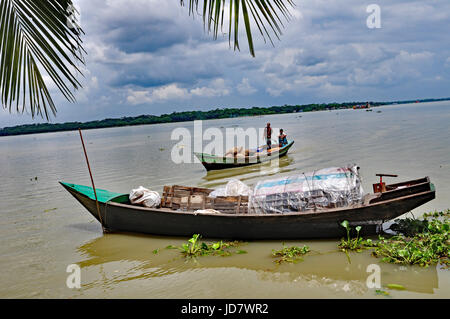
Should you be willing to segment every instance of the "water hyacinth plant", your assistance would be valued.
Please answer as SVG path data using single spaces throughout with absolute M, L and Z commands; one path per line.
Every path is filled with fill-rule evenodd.
M 342 239 L 338 247 L 347 254 L 350 263 L 348 251 L 353 251 L 360 252 L 364 249 L 373 248 L 372 256 L 382 258 L 383 262 L 398 264 L 413 265 L 418 265 L 424 267 L 439 263 L 448 269 L 450 252 L 449 239 L 449 231 L 450 227 L 449 218 L 449 209 L 444 212 L 436 212 L 425 214 L 422 220 L 413 219 L 409 218 L 396 220 L 390 229 L 395 230 L 398 234 L 387 238 L 380 236 L 377 242 L 368 239 L 364 240 L 359 234 L 361 229 L 360 225 L 356 227 L 357 234 L 356 238 L 350 238 L 351 228 L 346 220 L 340 224 L 347 230 L 347 240 Z
M 360 232 L 362 228 L 361 226 L 356 226 L 355 229 L 357 233 L 357 234 L 356 238 L 351 238 L 350 236 L 350 232 L 352 228 L 349 226 L 349 222 L 345 219 L 341 224 L 341 226 L 345 228 L 347 232 L 347 239 L 341 239 L 341 243 L 337 246 L 344 252 L 351 251 L 361 252 L 364 249 L 374 247 L 374 243 L 371 239 L 367 239 L 365 240 L 361 237 L 360 236 Z
M 165 248 L 170 249 L 178 248 L 182 253 L 186 257 L 197 257 L 210 255 L 229 256 L 234 252 L 229 250 L 230 248 L 237 247 L 244 243 L 237 241 L 221 241 L 210 243 L 200 242 L 201 234 L 194 234 L 189 240 L 180 247 L 176 247 L 171 245 Z M 240 254 L 244 254 L 247 252 L 243 250 L 238 250 L 233 253 Z
M 283 242 L 283 248 L 280 250 L 272 250 L 272 255 L 273 257 L 277 257 L 279 258 L 274 261 L 275 262 L 279 264 L 286 262 L 296 263 L 303 260 L 301 257 L 310 252 L 310 248 L 309 247 L 305 245 L 301 247 L 296 246 L 286 247 Z
M 449 216 L 449 210 L 442 212 L 437 212 L 425 214 L 423 220 L 405 219 L 396 221 L 397 227 L 391 227 L 391 229 L 396 229 L 400 234 L 387 239 L 381 237 L 373 254 L 376 257 L 380 257 L 385 262 L 400 264 L 418 265 L 424 267 L 439 263 L 448 268 L 450 251 L 449 232 L 450 227 Z
M 362 226 L 355 226 L 356 237 L 351 239 L 351 228 L 348 221 L 342 221 L 341 226 L 345 228 L 347 233 L 346 239 L 342 238 L 338 246 L 341 251 L 345 252 L 350 262 L 349 251 L 360 252 L 366 249 L 373 249 L 372 256 L 381 258 L 383 262 L 398 264 L 417 265 L 425 267 L 438 263 L 448 268 L 450 251 L 449 240 L 450 225 L 449 221 L 450 211 L 441 212 L 435 212 L 423 215 L 423 220 L 409 219 L 396 220 L 391 229 L 396 229 L 399 234 L 386 238 L 380 236 L 378 240 L 365 239 L 360 236 Z M 200 242 L 201 234 L 196 234 L 180 247 L 169 245 L 165 249 L 179 249 L 185 257 L 194 257 L 211 255 L 222 256 L 229 256 L 233 254 L 247 254 L 245 250 L 230 250 L 243 244 L 238 241 L 221 241 L 210 243 Z M 311 252 L 308 246 L 299 247 L 295 246 L 286 247 L 283 242 L 283 248 L 279 250 L 272 249 L 272 256 L 277 258 L 274 262 L 280 264 L 285 262 L 296 263 L 303 260 L 303 256 Z M 156 250 L 152 253 L 157 254 L 160 250 Z

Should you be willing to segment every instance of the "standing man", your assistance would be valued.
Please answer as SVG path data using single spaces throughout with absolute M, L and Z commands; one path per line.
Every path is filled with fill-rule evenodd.
M 267 148 L 269 151 L 271 148 L 271 139 L 272 129 L 269 122 L 267 125 L 264 130 L 264 137 L 266 138 Z

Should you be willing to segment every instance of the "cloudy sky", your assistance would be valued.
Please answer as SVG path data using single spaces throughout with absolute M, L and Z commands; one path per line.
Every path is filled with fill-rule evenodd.
M 68 103 L 54 91 L 59 113 L 50 122 L 80 121 L 145 114 L 159 114 L 185 110 L 206 110 L 219 107 L 244 107 L 362 100 L 395 100 L 450 96 L 450 0 L 413 1 L 307 0 L 294 0 L 296 6 L 292 10 L 293 20 L 286 24 L 280 41 L 274 41 L 275 47 L 265 43 L 255 29 L 256 57 L 251 57 L 248 51 L 245 34 L 241 35 L 241 52 L 229 49 L 228 34 L 221 34 L 216 42 L 204 31 L 201 16 L 189 16 L 187 7 L 180 7 L 179 0 L 74 0 L 81 14 L 81 24 L 86 34 L 84 40 L 87 64 L 82 81 L 84 87 L 77 94 L 77 104 Z M 0 110 L 0 127 L 42 121 L 38 118 L 33 120 L 29 114 L 17 115 Z M 381 29 L 367 28 L 367 6 L 374 3 L 381 7 Z

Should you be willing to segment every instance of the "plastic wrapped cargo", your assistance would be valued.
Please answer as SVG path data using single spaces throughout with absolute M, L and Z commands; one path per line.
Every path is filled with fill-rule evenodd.
M 209 197 L 232 196 L 251 196 L 253 192 L 253 190 L 244 183 L 239 180 L 235 179 L 232 179 L 227 183 L 225 187 L 221 188 L 219 188 L 215 190 L 209 194 Z
M 292 176 L 258 182 L 249 203 L 251 212 L 264 214 L 296 212 L 309 210 L 326 209 L 356 205 L 362 202 L 363 195 L 364 195 L 357 165 L 350 165 L 346 167 L 338 167 L 328 168 Z

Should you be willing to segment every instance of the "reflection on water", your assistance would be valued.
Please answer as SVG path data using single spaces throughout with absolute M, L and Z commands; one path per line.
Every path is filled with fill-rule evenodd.
M 271 256 L 272 249 L 279 249 L 282 243 L 277 241 L 256 241 L 248 243 L 243 247 L 248 253 L 229 257 L 205 257 L 187 261 L 177 251 L 164 249 L 169 245 L 179 245 L 187 239 L 121 234 L 102 234 L 101 228 L 91 215 L 59 185 L 60 181 L 89 185 L 90 181 L 77 131 L 0 138 L 0 200 L 1 204 L 0 227 L 0 297 L 54 297 L 183 298 L 265 297 L 270 298 L 374 298 L 382 298 L 366 287 L 367 266 L 375 262 L 382 268 L 381 284 L 402 284 L 406 291 L 390 291 L 393 297 L 409 298 L 428 297 L 449 298 L 450 271 L 435 268 L 403 267 L 383 263 L 366 252 L 351 255 L 350 265 L 345 254 L 336 251 L 337 240 L 290 242 L 286 244 L 307 245 L 316 252 L 297 264 L 276 265 Z M 176 164 L 170 160 L 172 147 L 178 142 L 170 139 L 172 130 L 179 127 L 194 128 L 191 122 L 91 130 L 85 131 L 84 136 L 96 187 L 126 193 L 140 185 L 161 192 L 164 185 L 176 184 L 216 188 L 236 177 L 251 186 L 262 179 L 351 163 L 359 164 L 364 189 L 370 192 L 377 172 L 399 174 L 398 181 L 428 176 L 437 188 L 436 199 L 413 211 L 416 217 L 427 211 L 450 208 L 450 147 L 449 138 L 450 106 L 448 102 L 379 107 L 382 113 L 354 110 L 341 110 L 334 112 L 315 112 L 294 116 L 290 114 L 204 121 L 204 128 L 263 127 L 269 119 L 273 127 L 282 127 L 295 144 L 276 166 L 273 162 L 240 168 L 207 172 L 200 163 Z M 73 290 L 66 288 L 67 266 L 74 263 L 82 265 L 82 290 Z M 158 254 L 153 254 L 154 249 L 160 249 Z
M 112 288 L 121 283 L 137 280 L 144 282 L 153 278 L 170 276 L 183 273 L 189 274 L 207 271 L 221 272 L 224 268 L 234 272 L 246 271 L 254 273 L 257 279 L 267 283 L 292 285 L 307 288 L 323 288 L 325 294 L 333 295 L 339 291 L 360 297 L 374 292 L 365 285 L 368 276 L 367 267 L 374 263 L 381 267 L 381 283 L 384 287 L 393 283 L 404 286 L 407 292 L 431 294 L 438 288 L 438 278 L 436 268 L 407 267 L 382 263 L 373 257 L 368 257 L 369 252 L 351 254 L 349 263 L 346 256 L 326 241 L 309 242 L 313 251 L 310 256 L 306 256 L 301 263 L 276 265 L 271 257 L 271 250 L 281 246 L 276 242 L 245 242 L 240 248 L 249 252 L 245 255 L 234 255 L 226 257 L 212 256 L 193 258 L 186 258 L 177 250 L 164 248 L 170 245 L 181 246 L 182 240 L 178 238 L 157 237 L 126 234 L 103 235 L 79 247 L 83 260 L 78 263 L 84 271 L 94 275 L 91 282 L 86 282 L 83 286 L 85 290 L 95 289 L 100 285 L 105 288 Z M 173 296 L 179 296 L 185 294 L 189 297 L 189 290 Z M 296 245 L 302 243 L 291 241 L 287 245 Z M 153 253 L 158 248 L 158 254 Z

